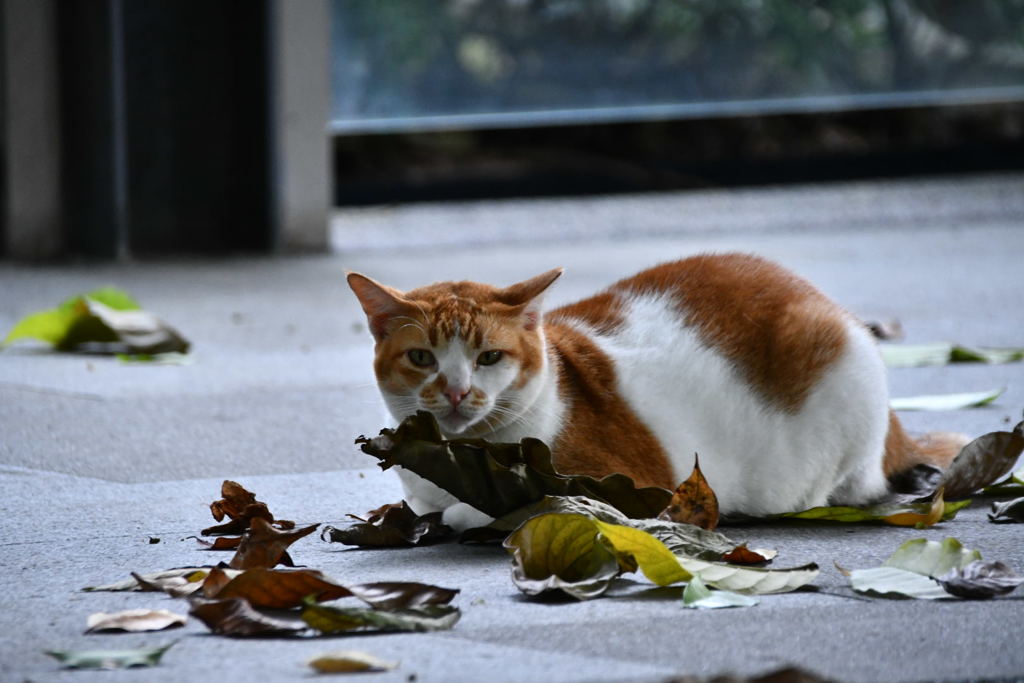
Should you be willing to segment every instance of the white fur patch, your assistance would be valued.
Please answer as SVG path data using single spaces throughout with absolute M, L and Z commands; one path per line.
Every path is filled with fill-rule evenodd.
M 883 366 L 878 351 L 867 332 L 851 320 L 847 325 L 848 346 L 796 414 L 781 412 L 766 405 L 726 358 L 702 342 L 694 330 L 682 324 L 675 303 L 665 296 L 641 296 L 626 301 L 625 324 L 612 335 L 592 335 L 604 352 L 614 360 L 620 393 L 655 436 L 668 455 L 679 482 L 688 477 L 698 452 L 701 468 L 716 493 L 722 513 L 770 514 L 797 510 L 833 502 L 860 503 L 884 493 L 886 485 L 881 466 L 888 421 L 888 398 Z

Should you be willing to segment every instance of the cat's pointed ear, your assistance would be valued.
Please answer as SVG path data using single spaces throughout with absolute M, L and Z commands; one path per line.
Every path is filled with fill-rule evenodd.
M 371 332 L 376 340 L 380 341 L 385 337 L 388 323 L 392 318 L 402 315 L 407 315 L 415 306 L 404 299 L 401 292 L 381 284 L 359 273 L 349 272 L 347 276 L 347 282 L 359 300 L 363 310 L 366 315 Z
M 504 302 L 519 309 L 524 321 L 524 325 L 527 330 L 536 329 L 540 322 L 543 299 L 543 294 L 562 274 L 563 268 L 556 268 L 524 281 L 507 287 L 503 292 L 502 298 Z

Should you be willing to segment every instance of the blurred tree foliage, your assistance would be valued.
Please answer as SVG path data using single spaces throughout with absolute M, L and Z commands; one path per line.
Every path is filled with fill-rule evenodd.
M 1024 85 L 1024 0 L 333 0 L 335 117 L 342 119 L 621 106 Z

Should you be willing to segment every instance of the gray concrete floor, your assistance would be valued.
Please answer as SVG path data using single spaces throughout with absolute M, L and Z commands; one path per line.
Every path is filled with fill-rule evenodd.
M 909 342 L 950 341 L 981 345 L 1024 345 L 1024 175 L 997 176 L 588 199 L 472 203 L 344 211 L 334 218 L 335 256 L 34 267 L 0 264 L 0 330 L 6 331 L 19 317 L 101 284 L 120 285 L 193 339 L 195 363 L 187 366 L 129 367 L 109 358 L 59 355 L 21 346 L 0 352 L 0 510 L 0 575 L 6 595 L 0 617 L 0 680 L 86 680 L 110 675 L 59 671 L 42 649 L 135 647 L 181 639 L 157 669 L 117 675 L 119 680 L 294 680 L 308 678 L 305 660 L 324 651 L 354 647 L 402 663 L 396 671 L 366 678 L 393 681 L 519 681 L 661 680 L 674 675 L 753 674 L 794 663 L 842 681 L 1024 679 L 1018 624 L 1024 622 L 1024 595 L 987 602 L 920 602 L 859 599 L 832 566 L 873 567 L 909 537 L 953 537 L 1024 572 L 1024 527 L 989 525 L 982 500 L 955 520 L 926 531 L 878 527 L 758 526 L 726 529 L 729 536 L 780 549 L 779 567 L 816 560 L 823 568 L 816 591 L 765 597 L 757 608 L 702 612 L 681 609 L 678 589 L 654 589 L 635 576 L 608 598 L 579 604 L 535 603 L 521 597 L 509 580 L 509 561 L 499 549 L 450 545 L 393 551 L 346 550 L 309 537 L 294 547 L 295 560 L 348 581 L 423 580 L 459 588 L 463 619 L 451 632 L 338 639 L 247 641 L 208 636 L 200 623 L 163 635 L 82 635 L 88 613 L 134 607 L 185 608 L 153 594 L 81 593 L 78 588 L 142 572 L 218 560 L 185 539 L 210 523 L 207 507 L 225 477 L 243 482 L 285 519 L 331 523 L 402 496 L 396 482 L 351 444 L 354 437 L 385 425 L 370 370 L 370 342 L 357 305 L 343 281 L 348 268 L 402 288 L 451 277 L 509 283 L 560 264 L 567 272 L 551 295 L 551 304 L 572 300 L 655 262 L 711 249 L 756 252 L 792 267 L 863 318 L 902 320 Z M 891 373 L 892 393 L 899 396 L 1008 387 L 997 403 L 979 410 L 903 414 L 911 430 L 952 429 L 975 435 L 1009 426 L 1024 411 L 1024 365 L 899 369 Z

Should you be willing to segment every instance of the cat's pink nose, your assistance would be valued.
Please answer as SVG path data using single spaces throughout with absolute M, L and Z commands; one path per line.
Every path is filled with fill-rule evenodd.
M 453 407 L 457 408 L 465 397 L 469 394 L 470 390 L 467 388 L 449 386 L 445 388 L 444 393 Z

